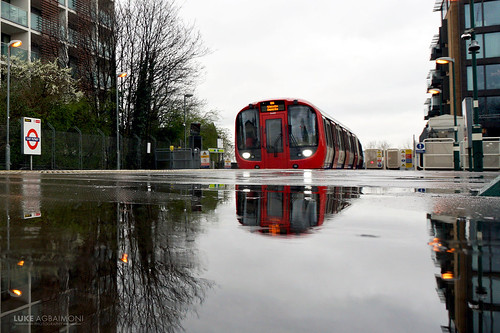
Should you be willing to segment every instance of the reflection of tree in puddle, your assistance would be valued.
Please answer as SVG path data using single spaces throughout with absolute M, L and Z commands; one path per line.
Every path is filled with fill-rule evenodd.
M 123 222 L 120 227 L 119 242 L 120 251 L 128 254 L 127 263 L 120 262 L 118 273 L 119 317 L 118 323 L 119 331 L 123 330 L 140 331 L 174 331 L 181 328 L 181 321 L 195 302 L 203 301 L 205 289 L 210 287 L 211 283 L 196 276 L 197 267 L 196 258 L 196 251 L 193 247 L 193 238 L 200 230 L 196 221 L 186 222 L 183 210 L 175 209 L 175 205 L 169 205 L 169 210 L 161 210 L 156 207 L 139 205 L 121 205 L 120 218 Z
M 80 202 L 49 199 L 41 199 L 42 217 L 23 221 L 22 205 L 18 205 L 18 201 L 0 207 L 0 267 L 2 287 L 0 312 L 1 326 L 0 331 L 48 331 L 74 329 L 87 332 L 96 331 L 155 331 L 164 332 L 181 330 L 181 322 L 191 308 L 203 300 L 205 290 L 211 286 L 210 282 L 199 278 L 201 269 L 195 247 L 195 239 L 201 231 L 199 221 L 217 206 L 217 192 L 207 193 L 187 191 L 181 196 L 177 190 L 172 190 L 172 195 L 163 195 L 163 206 L 156 204 L 123 204 L 86 201 Z
M 240 185 L 236 189 L 236 209 L 239 221 L 242 225 L 252 227 L 261 233 L 273 235 L 287 235 L 308 233 L 311 228 L 322 225 L 326 217 L 339 212 L 350 205 L 350 199 L 359 197 L 360 189 L 353 187 L 300 186 Z
M 471 218 L 467 215 L 461 215 L 454 206 L 457 203 L 449 203 L 442 199 L 436 205 L 434 213 L 427 215 L 431 238 L 429 245 L 432 250 L 434 262 L 440 270 L 440 274 L 436 275 L 437 291 L 441 300 L 446 306 L 449 318 L 448 323 L 442 327 L 443 332 L 500 332 L 500 327 L 500 265 L 500 222 L 491 213 L 498 213 L 498 207 L 490 210 L 491 219 L 477 219 Z

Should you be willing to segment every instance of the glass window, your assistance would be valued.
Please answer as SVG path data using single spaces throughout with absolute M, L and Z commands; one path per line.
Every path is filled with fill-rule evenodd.
M 238 149 L 243 150 L 243 149 L 260 148 L 259 122 L 259 114 L 257 109 L 250 109 L 242 112 L 238 115 L 236 127 L 237 135 Z
M 479 59 L 484 57 L 483 36 L 482 34 L 476 34 L 476 40 L 478 43 L 480 47 L 479 51 L 476 54 L 476 58 Z M 472 59 L 472 56 L 468 49 L 471 43 L 471 39 L 466 41 L 467 59 Z
M 475 19 L 474 20 L 475 27 L 481 27 L 482 25 L 482 10 L 481 3 L 475 3 L 474 8 L 474 15 Z M 470 13 L 470 5 L 466 3 L 465 8 L 465 27 L 467 28 L 471 28 Z
M 484 5 L 484 26 L 500 25 L 500 1 L 490 1 L 488 2 L 484 2 L 483 7 Z
M 311 146 L 315 146 L 318 144 L 317 123 L 316 115 L 312 109 L 307 106 L 299 105 L 293 105 L 288 107 L 288 118 L 290 142 L 291 147 Z
M 496 57 L 500 57 L 500 32 L 497 32 L 493 33 L 489 33 L 484 35 L 485 55 L 486 58 Z
M 282 120 L 278 118 L 279 119 L 270 119 L 266 120 L 266 145 L 268 153 L 279 153 L 283 152 L 283 143 L 282 124 Z
M 486 78 L 486 89 L 500 89 L 500 64 L 495 64 L 493 65 L 487 65 L 485 66 Z
M 478 90 L 484 90 L 485 88 L 484 75 L 484 66 L 477 66 L 477 86 Z M 467 70 L 467 86 L 469 91 L 473 91 L 472 72 L 472 67 L 468 65 Z
M 491 97 L 488 97 L 487 100 L 487 106 L 488 114 L 493 115 L 500 115 L 500 96 L 495 96 Z

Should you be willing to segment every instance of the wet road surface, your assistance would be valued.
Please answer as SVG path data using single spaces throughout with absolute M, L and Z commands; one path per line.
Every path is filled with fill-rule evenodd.
M 361 170 L 357 171 L 184 170 L 180 171 L 106 172 L 22 172 L 0 173 L 1 332 L 99 331 L 108 332 L 346 332 L 442 332 L 442 326 L 460 332 L 494 332 L 500 329 L 500 199 L 496 197 L 478 197 L 477 192 L 494 179 L 499 173 L 384 171 Z

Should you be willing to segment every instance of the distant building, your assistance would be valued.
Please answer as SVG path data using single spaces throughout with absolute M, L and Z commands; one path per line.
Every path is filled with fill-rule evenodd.
M 473 92 L 472 79 L 472 66 L 471 55 L 467 52 L 472 40 L 463 40 L 462 36 L 470 27 L 470 0 L 436 0 L 434 11 L 441 13 L 441 26 L 438 34 L 434 36 L 431 46 L 431 53 L 430 60 L 434 61 L 441 57 L 449 57 L 455 60 L 455 74 L 453 74 L 452 65 L 437 65 L 428 75 L 428 88 L 437 88 L 442 91 L 428 99 L 425 104 L 425 120 L 442 115 L 453 115 L 453 104 L 456 99 L 457 116 L 463 116 L 462 100 L 467 97 L 472 97 Z M 480 46 L 477 56 L 477 74 L 479 109 L 479 121 L 482 126 L 484 137 L 500 137 L 500 0 L 476 0 L 474 8 L 476 39 Z M 453 75 L 456 75 L 455 80 L 456 88 L 453 92 Z
M 22 47 L 11 49 L 11 55 L 30 61 L 37 59 L 46 60 L 58 59 L 61 66 L 71 67 L 75 76 L 81 79 L 83 89 L 99 89 L 110 87 L 114 79 L 114 51 L 112 35 L 112 20 L 114 9 L 114 0 L 1 0 L 1 55 L 7 56 L 9 42 L 13 40 L 22 40 Z

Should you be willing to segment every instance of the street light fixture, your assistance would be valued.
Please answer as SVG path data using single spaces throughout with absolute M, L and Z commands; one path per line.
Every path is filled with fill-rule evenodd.
M 448 57 L 441 57 L 436 59 L 436 63 L 440 65 L 452 63 L 452 72 L 453 78 L 452 82 L 453 88 L 453 104 L 454 126 L 454 142 L 453 146 L 454 166 L 455 172 L 460 170 L 460 150 L 458 141 L 457 126 L 457 115 L 456 96 L 456 92 L 455 69 L 455 59 Z
M 120 151 L 119 132 L 119 98 L 118 79 L 120 78 L 124 78 L 128 75 L 126 72 L 122 72 L 117 75 L 116 86 L 116 135 L 117 155 L 117 170 L 120 170 Z
M 18 40 L 13 40 L 8 44 L 7 61 L 7 93 L 6 110 L 7 114 L 6 145 L 6 170 L 10 170 L 10 143 L 9 145 L 10 137 L 10 133 L 9 129 L 10 121 L 10 59 L 11 47 L 18 47 L 22 45 L 22 41 Z
M 184 102 L 183 106 L 184 110 L 184 124 L 183 122 L 184 130 L 184 148 L 187 148 L 186 143 L 187 145 L 187 140 L 186 117 L 186 99 L 191 97 L 194 95 L 190 94 L 184 94 Z

